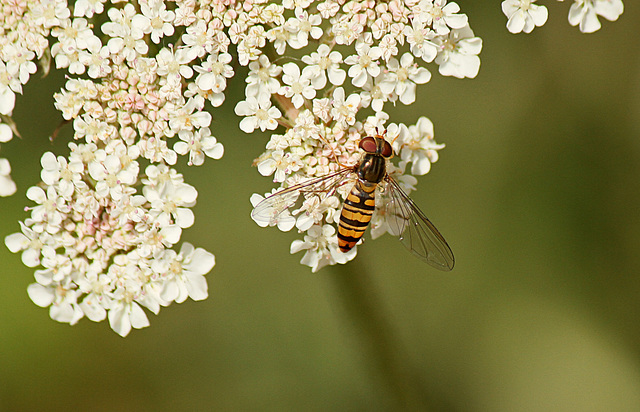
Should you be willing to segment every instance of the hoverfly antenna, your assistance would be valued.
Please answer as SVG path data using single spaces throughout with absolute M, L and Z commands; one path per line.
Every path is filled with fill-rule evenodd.
M 386 134 L 386 128 L 382 125 L 379 125 L 375 126 L 375 131 L 377 135 L 378 138 L 380 138 L 384 139 Z

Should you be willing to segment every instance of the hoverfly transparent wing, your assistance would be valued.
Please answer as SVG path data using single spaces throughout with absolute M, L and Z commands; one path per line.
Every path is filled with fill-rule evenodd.
M 449 246 L 441 234 L 418 207 L 401 188 L 395 179 L 387 175 L 385 178 L 386 186 L 383 193 L 381 206 L 391 233 L 399 239 L 407 249 L 419 258 L 439 270 L 450 271 L 454 265 L 454 256 Z
M 270 226 L 275 225 L 282 214 L 301 201 L 302 201 L 310 195 L 315 194 L 321 197 L 321 201 L 335 193 L 335 191 L 349 175 L 353 172 L 353 168 L 345 168 L 335 172 L 308 180 L 281 190 L 270 195 L 256 205 L 251 214 L 252 219 L 261 226 Z M 299 199 L 301 194 L 304 199 Z

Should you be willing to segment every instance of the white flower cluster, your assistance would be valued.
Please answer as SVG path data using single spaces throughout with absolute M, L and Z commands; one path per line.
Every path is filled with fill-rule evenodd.
M 568 17 L 569 23 L 573 26 L 579 26 L 581 33 L 591 33 L 600 29 L 601 25 L 598 18 L 599 15 L 610 21 L 616 21 L 625 9 L 622 0 L 575 0 L 570 8 Z M 504 0 L 502 3 L 502 10 L 508 19 L 507 26 L 508 30 L 512 33 L 518 33 L 522 32 L 529 33 L 536 27 L 542 26 L 546 23 L 548 16 L 548 11 L 545 6 L 535 4 L 536 0 Z
M 304 1 L 283 1 L 282 5 L 254 3 L 241 22 L 233 25 L 232 42 L 238 42 L 239 62 L 249 66 L 245 99 L 236 105 L 235 113 L 243 117 L 239 127 L 246 132 L 274 130 L 280 125 L 285 128 L 285 134 L 273 134 L 264 152 L 256 161 L 259 172 L 286 187 L 339 170 L 342 165 L 355 165 L 360 157 L 359 140 L 384 128 L 400 159 L 397 165 L 389 164 L 389 171 L 409 193 L 416 183 L 414 176 L 426 174 L 442 146 L 433 141 L 433 126 L 427 118 L 422 117 L 414 127 L 401 124 L 385 124 L 389 116 L 384 111 L 386 103 L 410 105 L 415 102 L 417 85 L 427 83 L 432 76 L 424 65 L 435 62 L 441 75 L 472 78 L 478 74 L 482 40 L 474 36 L 467 19 L 456 3 L 443 0 L 392 0 L 388 2 L 327 0 L 315 3 Z M 339 251 L 334 227 L 339 218 L 342 201 L 348 192 L 350 185 L 340 185 L 336 192 L 326 196 L 307 196 L 298 210 L 283 210 L 288 203 L 276 204 L 269 220 L 254 217 L 260 226 L 276 226 L 284 232 L 296 227 L 305 237 L 292 243 L 291 253 L 306 251 L 301 263 L 311 267 L 314 272 L 326 265 L 345 263 L 355 257 L 355 248 L 346 254 Z M 388 230 L 382 216 L 376 215 L 372 223 L 372 234 L 376 237 Z M 281 58 L 289 48 L 298 50 L 299 60 Z M 250 201 L 255 207 L 264 197 L 254 193 Z M 405 174 L 405 169 L 410 166 L 411 174 Z
M 215 264 L 214 255 L 200 248 L 195 249 L 188 243 L 183 243 L 180 254 L 170 249 L 180 238 L 182 229 L 191 225 L 194 220 L 189 206 L 195 204 L 197 191 L 183 181 L 182 176 L 164 164 L 147 166 L 142 195 L 131 186 L 137 181 L 138 165 L 131 153 L 136 151 L 113 139 L 103 150 L 92 143 L 76 145 L 72 143 L 70 159 L 47 152 L 42 158 L 42 177 L 46 190 L 35 185 L 27 191 L 27 197 L 37 204 L 31 211 L 31 217 L 21 224 L 22 232 L 6 236 L 5 243 L 13 253 L 22 251 L 22 262 L 29 267 L 43 266 L 35 272 L 36 281 L 27 288 L 32 301 L 42 307 L 49 307 L 51 319 L 74 324 L 84 316 L 97 323 L 107 317 L 113 330 L 125 337 L 132 328 L 141 328 L 150 325 L 141 305 L 157 314 L 162 306 L 167 306 L 172 302 L 183 302 L 188 296 L 197 301 L 207 298 L 207 286 L 204 276 Z
M 180 1 L 142 0 L 133 5 L 117 1 L 79 0 L 70 9 L 65 0 L 4 2 L 0 9 L 4 23 L 0 37 L 0 106 L 7 115 L 13 107 L 14 95 L 35 71 L 34 57 L 40 58 L 47 47 L 48 33 L 57 40 L 49 47 L 57 68 L 65 68 L 71 75 L 62 91 L 54 96 L 56 108 L 73 124 L 75 143 L 71 143 L 68 157 L 45 153 L 42 157 L 42 183 L 27 190 L 27 197 L 37 205 L 30 208 L 30 216 L 21 225 L 21 232 L 6 237 L 5 242 L 12 252 L 22 252 L 23 262 L 30 267 L 42 266 L 35 273 L 36 282 L 27 289 L 35 304 L 49 308 L 52 319 L 73 324 L 84 316 L 96 322 L 107 318 L 113 330 L 123 336 L 149 324 L 142 306 L 155 313 L 172 302 L 183 302 L 188 296 L 197 301 L 208 297 L 205 276 L 215 264 L 213 254 L 184 242 L 179 253 L 170 249 L 180 241 L 182 230 L 194 224 L 193 208 L 198 193 L 173 167 L 179 155 L 187 156 L 189 165 L 201 165 L 207 156 L 218 160 L 223 154 L 223 147 L 210 132 L 211 115 L 204 110 L 206 103 L 218 107 L 224 100 L 227 79 L 234 75 L 228 50 L 230 42 L 222 22 L 234 20 L 235 12 L 223 5 L 201 6 L 191 0 Z M 0 189 L 5 186 L 10 165 L 0 158 Z M 101 12 L 106 14 L 99 33 L 90 20 Z M 2 140 L 10 131 L 0 124 Z
M 66 5 L 66 1 L 54 0 L 44 2 L 8 1 L 0 2 L 0 18 L 3 22 L 0 26 L 0 143 L 6 143 L 14 137 L 10 117 L 15 106 L 16 93 L 22 93 L 22 87 L 37 70 L 34 60 L 43 58 L 48 46 L 47 38 L 52 27 L 59 25 L 61 21 L 68 20 L 70 13 Z M 7 159 L 0 158 L 0 197 L 13 195 L 16 191 L 16 186 L 10 177 L 11 167 Z

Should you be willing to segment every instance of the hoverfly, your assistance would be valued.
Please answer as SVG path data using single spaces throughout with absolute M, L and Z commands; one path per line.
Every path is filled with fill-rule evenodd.
M 454 267 L 454 256 L 449 246 L 441 234 L 403 190 L 395 179 L 387 173 L 387 160 L 393 156 L 393 150 L 390 143 L 385 140 L 383 135 L 363 137 L 358 146 L 366 153 L 354 167 L 345 167 L 338 171 L 288 187 L 269 196 L 256 205 L 252 213 L 254 220 L 271 221 L 295 204 L 300 194 L 318 194 L 331 195 L 349 179 L 356 180 L 343 204 L 338 227 L 338 247 L 344 254 L 352 249 L 358 242 L 368 227 L 375 209 L 384 214 L 391 233 L 399 238 L 406 248 L 419 258 L 437 269 L 448 271 Z M 379 185 L 382 190 L 376 200 L 376 192 Z

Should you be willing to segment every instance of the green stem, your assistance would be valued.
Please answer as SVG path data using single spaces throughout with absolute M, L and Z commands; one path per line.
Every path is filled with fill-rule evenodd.
M 418 377 L 414 371 L 388 317 L 384 312 L 383 305 L 371 277 L 361 258 L 344 265 L 335 265 L 331 276 L 336 289 L 345 311 L 352 321 L 348 322 L 349 326 L 358 327 L 357 334 L 361 338 L 365 356 L 380 377 L 381 382 L 395 402 L 394 410 L 411 411 L 426 411 L 428 403 L 427 397 L 419 383 Z

